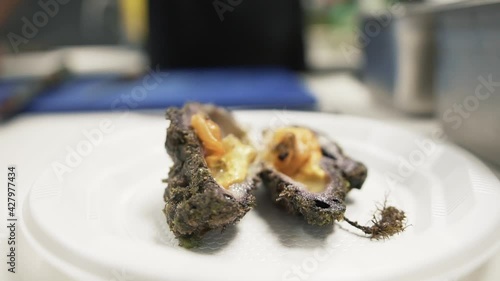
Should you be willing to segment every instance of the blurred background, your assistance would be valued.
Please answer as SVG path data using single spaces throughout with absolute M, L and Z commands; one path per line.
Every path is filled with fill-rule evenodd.
M 482 159 L 500 176 L 500 1 L 412 0 L 107 0 L 0 0 L 0 134 L 13 133 L 20 139 L 33 121 L 41 116 L 50 116 L 50 122 L 62 122 L 71 115 L 80 113 L 146 111 L 162 112 L 167 106 L 179 106 L 188 101 L 208 102 L 233 108 L 295 109 L 361 116 L 404 127 L 431 137 L 445 133 L 438 141 L 451 141 L 467 149 Z M 500 280 L 500 255 L 495 263 L 483 266 L 466 280 Z
M 500 127 L 499 98 L 495 90 L 500 79 L 499 65 L 500 51 L 500 5 L 497 1 L 299 0 L 188 0 L 184 1 L 126 0 L 2 0 L 0 5 L 0 108 L 3 120 L 24 112 L 64 112 L 110 110 L 118 108 L 116 100 L 136 90 L 140 102 L 126 103 L 122 106 L 132 110 L 163 108 L 193 100 L 235 107 L 304 109 L 353 114 L 409 122 L 408 126 L 439 123 L 452 139 L 494 163 L 500 164 Z M 156 75 L 158 83 L 139 93 L 137 87 L 147 75 Z M 476 94 L 488 96 L 486 103 Z
M 472 151 L 493 165 L 500 165 L 500 117 L 498 87 L 500 83 L 500 1 L 346 0 L 187 0 L 183 1 L 165 0 L 1 0 L 0 7 L 0 106 L 2 120 L 6 122 L 20 114 L 67 112 L 161 109 L 193 100 L 240 108 L 300 109 L 358 115 L 384 120 L 427 133 L 441 127 L 450 139 Z

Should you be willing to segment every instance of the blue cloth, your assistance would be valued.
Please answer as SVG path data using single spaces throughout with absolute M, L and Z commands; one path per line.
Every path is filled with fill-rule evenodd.
M 264 108 L 313 109 L 316 103 L 315 99 L 304 86 L 299 77 L 293 72 L 281 69 L 217 69 L 177 70 L 166 72 L 150 72 L 143 77 L 132 81 L 121 79 L 115 75 L 78 77 L 70 79 L 42 94 L 32 101 L 25 110 L 29 112 L 51 112 L 113 110 L 122 108 L 131 109 L 161 109 L 171 106 L 180 106 L 188 101 L 195 101 L 233 107 Z M 0 102 L 12 93 L 15 88 L 26 83 L 26 79 L 0 81 Z

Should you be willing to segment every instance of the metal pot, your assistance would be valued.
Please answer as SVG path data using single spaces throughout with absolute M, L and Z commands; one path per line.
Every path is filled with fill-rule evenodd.
M 376 96 L 390 103 L 397 108 L 405 112 L 413 114 L 432 114 L 434 110 L 433 79 L 434 55 L 434 17 L 431 6 L 423 5 L 408 5 L 396 4 L 400 6 L 397 14 L 388 9 L 386 14 L 365 18 L 363 26 L 365 32 L 369 33 L 370 22 L 379 23 L 383 28 L 378 36 L 372 36 L 364 48 L 365 58 L 364 77 L 366 83 Z

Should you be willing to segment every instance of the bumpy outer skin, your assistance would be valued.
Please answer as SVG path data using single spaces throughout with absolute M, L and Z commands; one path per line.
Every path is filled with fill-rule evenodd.
M 316 225 L 326 225 L 343 219 L 346 207 L 344 201 L 347 194 L 352 188 L 360 188 L 367 177 L 367 168 L 361 163 L 353 160 L 344 155 L 340 147 L 335 143 L 322 136 L 319 136 L 320 143 L 322 148 L 323 156 L 321 165 L 330 177 L 330 181 L 324 191 L 320 193 L 314 193 L 310 192 L 301 184 L 271 167 L 267 166 L 258 174 L 263 183 L 270 193 L 271 199 L 288 212 L 297 215 L 302 215 L 309 224 Z
M 226 114 L 228 118 L 232 117 L 226 112 L 213 107 L 207 107 L 196 104 L 189 104 L 182 109 L 174 108 L 168 109 L 166 116 L 171 123 L 167 131 L 166 146 L 167 151 L 173 161 L 167 181 L 168 186 L 165 190 L 164 197 L 166 204 L 164 210 L 170 229 L 179 239 L 181 246 L 190 247 L 196 246 L 200 239 L 207 231 L 219 228 L 223 229 L 227 226 L 235 223 L 245 215 L 254 204 L 255 197 L 249 192 L 256 187 L 253 180 L 239 184 L 239 188 L 245 191 L 236 195 L 220 186 L 211 175 L 204 158 L 203 148 L 197 136 L 190 126 L 191 116 L 200 110 L 209 115 L 217 110 L 217 114 Z
M 367 177 L 368 170 L 365 165 L 345 155 L 341 147 L 336 143 L 332 141 L 325 136 L 318 133 L 316 133 L 318 137 L 322 150 L 323 156 L 332 160 L 332 165 L 328 168 L 334 168 L 340 170 L 343 176 L 349 181 L 351 188 L 360 189 Z
M 270 192 L 272 200 L 291 214 L 302 215 L 309 224 L 322 226 L 333 223 L 336 220 L 341 220 L 346 209 L 344 199 L 347 193 L 350 189 L 349 184 L 338 172 L 334 172 L 331 176 L 332 179 L 324 191 L 320 193 L 312 193 L 306 190 L 306 188 L 285 175 L 271 168 L 267 167 L 259 173 L 263 183 Z

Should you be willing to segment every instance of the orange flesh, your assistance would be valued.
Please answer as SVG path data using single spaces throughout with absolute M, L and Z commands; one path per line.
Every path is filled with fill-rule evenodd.
M 248 172 L 248 168 L 255 158 L 256 153 L 254 148 L 241 142 L 238 138 L 231 134 L 223 138 L 221 132 L 220 127 L 208 117 L 202 114 L 194 114 L 191 119 L 191 125 L 200 140 L 205 150 L 205 159 L 212 175 L 219 184 L 227 189 L 230 185 L 244 181 Z
M 225 153 L 224 146 L 223 148 L 220 127 L 210 119 L 206 117 L 201 114 L 194 114 L 191 119 L 191 125 L 194 129 L 196 133 L 201 140 L 204 147 L 207 151 L 207 155 L 221 155 Z
M 314 133 L 310 130 L 305 128 L 289 127 L 285 128 L 281 128 L 275 131 L 272 137 L 270 149 L 267 155 L 267 160 L 272 163 L 277 170 L 306 185 L 310 191 L 317 192 L 324 190 L 328 177 L 324 170 L 320 167 L 320 161 L 322 157 L 321 147 Z

